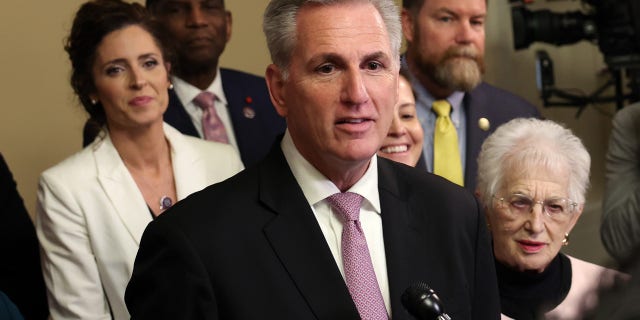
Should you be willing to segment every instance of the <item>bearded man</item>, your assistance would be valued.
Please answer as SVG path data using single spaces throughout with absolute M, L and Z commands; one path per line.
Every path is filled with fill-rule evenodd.
M 476 185 L 477 166 L 476 161 L 482 141 L 501 124 L 518 117 L 540 117 L 536 107 L 521 98 L 483 82 L 482 77 L 484 72 L 485 24 L 487 8 L 487 0 L 403 0 L 402 21 L 403 32 L 407 42 L 407 50 L 403 59 L 403 67 L 409 70 L 412 86 L 416 95 L 416 101 L 418 116 L 424 130 L 423 156 L 420 165 L 433 172 L 461 185 L 473 192 Z M 435 101 L 436 105 L 444 103 L 451 112 L 445 115 L 447 123 L 455 125 L 455 130 L 443 134 L 444 138 L 439 138 L 436 126 L 440 127 L 438 114 L 433 107 Z M 450 147 L 451 152 L 441 150 L 442 142 L 457 144 L 458 148 Z

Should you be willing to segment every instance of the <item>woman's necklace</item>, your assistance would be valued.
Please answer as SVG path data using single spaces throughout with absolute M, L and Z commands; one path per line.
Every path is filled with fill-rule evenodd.
M 175 203 L 172 196 L 174 192 L 174 186 L 173 171 L 170 165 L 167 171 L 168 174 L 164 175 L 154 183 L 151 183 L 143 171 L 126 164 L 126 162 L 124 163 L 129 170 L 142 193 L 145 200 L 149 205 L 154 213 L 158 210 L 157 215 L 170 207 Z M 158 204 L 158 206 L 152 205 L 154 203 Z M 158 209 L 153 209 L 153 207 L 158 208 Z
M 160 199 L 160 210 L 165 210 L 171 207 L 173 203 L 173 199 L 169 196 L 167 195 L 163 195 Z

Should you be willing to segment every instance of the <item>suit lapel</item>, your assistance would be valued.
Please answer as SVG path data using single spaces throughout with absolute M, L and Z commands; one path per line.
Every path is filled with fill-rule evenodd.
M 109 200 L 113 209 L 127 229 L 135 242 L 139 245 L 142 234 L 147 225 L 151 220 L 151 213 L 143 214 L 149 211 L 147 206 L 142 196 L 133 179 L 127 170 L 118 153 L 107 134 L 104 140 L 98 145 L 94 146 L 94 156 L 96 163 L 98 174 L 98 180 Z
M 183 106 L 174 90 L 168 90 L 169 96 L 169 103 L 168 107 L 163 116 L 164 121 L 182 133 L 190 136 L 199 137 L 198 133 L 190 117 Z
M 207 180 L 207 176 L 202 173 L 206 172 L 205 166 L 206 164 L 200 153 L 196 152 L 188 141 L 185 141 L 182 135 L 173 128 L 165 124 L 164 129 L 165 134 L 171 146 L 172 165 L 174 173 L 174 179 L 176 187 L 177 200 L 181 200 L 196 191 L 210 184 Z
M 227 100 L 227 108 L 233 125 L 233 129 L 237 144 L 238 144 L 238 149 L 244 164 L 248 163 L 247 160 L 246 155 L 252 152 L 250 144 L 252 140 L 251 134 L 255 134 L 256 128 L 251 125 L 256 123 L 254 120 L 248 118 L 243 115 L 243 107 L 245 103 L 243 95 L 237 81 L 232 81 L 228 80 L 230 73 L 224 69 L 220 69 L 220 72 L 224 94 Z
M 464 104 L 467 117 L 467 131 L 466 133 L 467 141 L 465 179 L 465 187 L 473 192 L 476 184 L 477 166 L 477 157 L 479 154 L 482 143 L 491 132 L 479 129 L 478 122 L 480 118 L 486 118 L 491 122 L 490 111 L 491 106 L 487 103 L 485 94 L 482 90 L 483 84 L 480 84 L 476 89 L 465 95 Z
M 260 166 L 260 199 L 268 207 L 276 213 L 276 217 L 264 228 L 265 235 L 272 247 L 311 309 L 318 319 L 358 319 L 359 316 L 349 294 L 346 286 L 315 217 L 301 190 L 289 168 L 278 143 Z
M 410 212 L 406 192 L 401 192 L 400 182 L 395 175 L 392 168 L 387 160 L 378 157 L 379 185 L 386 260 L 387 262 L 387 274 L 391 301 L 392 315 L 392 319 L 409 319 L 408 315 L 401 303 L 400 297 L 406 288 L 411 284 L 412 278 L 410 267 L 412 263 L 412 258 L 409 252 L 410 244 L 410 233 L 413 232 L 410 227 L 409 216 Z

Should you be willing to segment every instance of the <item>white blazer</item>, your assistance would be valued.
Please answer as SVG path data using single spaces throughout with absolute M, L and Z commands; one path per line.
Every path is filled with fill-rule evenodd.
M 125 289 L 132 273 L 135 258 L 143 232 L 152 218 L 150 211 L 142 195 L 107 134 L 103 140 L 99 138 L 84 149 L 44 172 L 40 177 L 36 219 L 36 228 L 41 247 L 42 270 L 46 284 L 51 319 L 130 319 L 124 300 Z M 243 166 L 237 152 L 232 146 L 203 140 L 183 135 L 165 123 L 163 131 L 170 144 L 175 183 L 178 200 L 209 185 L 223 180 L 242 170 Z

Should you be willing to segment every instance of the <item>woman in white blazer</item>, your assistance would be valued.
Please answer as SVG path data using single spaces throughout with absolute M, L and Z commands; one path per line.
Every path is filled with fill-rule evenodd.
M 583 210 L 590 169 L 590 157 L 580 140 L 567 129 L 549 120 L 527 119 L 514 119 L 501 126 L 484 141 L 478 160 L 478 176 L 477 193 L 484 206 L 488 227 L 491 233 L 500 293 L 503 319 L 581 319 L 597 303 L 597 289 L 613 283 L 615 277 L 625 278 L 624 274 L 561 253 L 559 249 L 569 244 L 569 234 L 577 222 Z
M 41 246 L 42 268 L 47 288 L 50 312 L 52 319 L 130 319 L 124 301 L 125 288 L 131 275 L 141 236 L 147 224 L 175 202 L 211 184 L 228 178 L 244 168 L 234 147 L 185 136 L 163 122 L 162 116 L 168 105 L 169 66 L 160 34 L 142 6 L 116 0 L 96 0 L 83 4 L 76 15 L 66 46 L 72 65 L 72 86 L 93 121 L 104 128 L 102 133 L 86 148 L 43 173 L 39 182 L 36 228 Z

